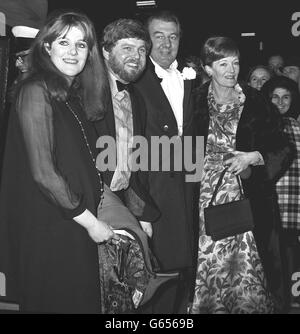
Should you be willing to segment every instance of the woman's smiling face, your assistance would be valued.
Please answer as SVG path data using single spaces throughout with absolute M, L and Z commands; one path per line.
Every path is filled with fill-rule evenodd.
M 66 29 L 57 39 L 53 41 L 50 46 L 47 42 L 45 45 L 46 50 L 49 55 L 51 60 L 58 70 L 68 77 L 73 78 L 81 72 L 85 66 L 89 51 L 87 43 L 84 39 L 84 34 L 82 30 L 74 26 L 69 29 Z
M 229 56 L 213 62 L 211 66 L 206 65 L 206 69 L 208 73 L 212 78 L 212 80 L 220 86 L 231 88 L 235 86 L 237 82 L 237 80 L 239 73 L 240 67 L 239 62 L 239 58 L 236 56 Z
M 272 103 L 276 105 L 279 110 L 280 114 L 284 114 L 289 110 L 292 100 L 291 92 L 284 88 L 275 88 L 272 94 L 271 99 Z

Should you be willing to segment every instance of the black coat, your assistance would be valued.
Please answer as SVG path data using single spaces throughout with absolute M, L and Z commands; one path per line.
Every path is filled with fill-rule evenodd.
M 281 275 L 278 232 L 279 226 L 278 206 L 275 189 L 275 182 L 289 166 L 294 156 L 294 147 L 292 147 L 283 131 L 280 117 L 276 109 L 265 99 L 261 93 L 245 84 L 240 83 L 246 98 L 244 106 L 237 129 L 236 138 L 236 150 L 247 152 L 258 151 L 263 155 L 265 166 L 259 166 L 251 167 L 251 176 L 247 179 L 242 180 L 244 189 L 246 194 L 250 199 L 255 223 L 254 234 L 259 252 L 271 286 L 275 289 L 279 289 Z M 207 97 L 210 82 L 207 83 L 193 91 L 193 96 L 195 103 L 195 108 L 197 128 L 197 135 L 203 135 L 206 144 L 209 125 L 209 117 Z
M 151 196 L 161 212 L 161 216 L 153 225 L 153 231 L 152 244 L 154 253 L 158 259 L 163 270 L 172 270 L 192 266 L 193 250 L 193 198 L 194 184 L 185 182 L 185 173 L 182 171 L 173 171 L 171 162 L 171 171 L 152 171 L 142 174 L 142 181 L 149 190 Z M 145 102 L 147 119 L 146 124 L 146 135 L 149 144 L 152 136 L 160 137 L 165 136 L 171 138 L 178 135 L 177 123 L 171 106 L 161 86 L 160 80 L 155 73 L 153 63 L 149 61 L 145 72 L 135 85 L 137 89 L 143 97 Z M 184 80 L 184 87 L 183 114 L 183 135 L 193 135 L 193 112 L 191 96 L 192 80 Z M 171 152 L 170 161 L 174 161 L 174 157 Z M 161 154 L 159 158 L 164 158 Z
M 100 313 L 99 271 L 97 245 L 89 236 L 85 229 L 72 219 L 88 208 L 95 216 L 100 198 L 99 180 L 95 166 L 78 122 L 63 102 L 49 102 L 39 84 L 25 85 L 26 94 L 22 92 L 19 102 L 22 107 L 22 111 L 27 117 L 27 123 L 19 117 L 15 109 L 11 109 L 8 129 L 0 195 L 0 273 L 5 273 L 7 293 L 3 300 L 14 301 L 20 304 L 20 310 L 26 312 L 67 313 Z M 96 153 L 93 144 L 97 138 L 94 129 L 81 108 L 77 96 L 70 96 L 69 103 L 80 120 L 92 152 Z M 70 198 L 80 198 L 79 206 L 70 206 L 71 200 L 58 201 L 62 198 L 69 198 L 64 194 L 69 194 Z M 37 154 L 40 154 L 39 160 L 32 162 Z M 34 124 L 29 128 L 23 129 L 29 124 Z

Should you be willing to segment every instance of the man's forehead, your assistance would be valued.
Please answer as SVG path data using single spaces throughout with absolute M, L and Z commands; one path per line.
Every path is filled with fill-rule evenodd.
M 122 38 L 116 42 L 116 45 L 121 46 L 125 45 L 140 46 L 145 46 L 146 42 L 144 40 L 137 38 Z
M 282 63 L 283 61 L 282 57 L 280 56 L 272 56 L 271 58 L 270 56 L 269 63 Z
M 174 33 L 178 33 L 179 32 L 179 28 L 177 24 L 175 22 L 171 21 L 165 21 L 158 19 L 154 19 L 150 22 L 149 26 L 149 30 L 150 30 L 153 32 L 166 31 L 164 30 L 171 31 Z

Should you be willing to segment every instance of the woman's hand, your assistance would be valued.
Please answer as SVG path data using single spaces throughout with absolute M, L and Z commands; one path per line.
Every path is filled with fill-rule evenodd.
M 96 242 L 96 243 L 100 243 L 111 240 L 111 239 L 118 240 L 119 240 L 120 237 L 115 233 L 113 231 L 108 224 L 103 221 L 97 220 L 97 222 L 94 222 L 94 224 L 87 228 L 87 231 L 92 240 Z
M 242 172 L 246 170 L 250 165 L 253 165 L 257 163 L 257 162 L 260 158 L 260 154 L 256 151 L 252 152 L 247 152 L 235 151 L 231 153 L 234 155 L 234 156 L 224 161 L 224 166 L 228 167 L 228 171 L 234 173 L 232 174 L 238 175 Z
M 118 240 L 121 238 L 116 234 L 115 234 L 111 228 L 106 222 L 98 220 L 87 208 L 84 212 L 77 216 L 73 218 L 75 221 L 86 229 L 90 237 L 97 243 L 99 243 L 110 240 Z

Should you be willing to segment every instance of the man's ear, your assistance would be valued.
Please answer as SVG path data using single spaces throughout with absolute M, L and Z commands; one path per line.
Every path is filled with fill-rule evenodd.
M 47 53 L 50 55 L 51 48 L 49 43 L 47 42 L 48 43 L 44 43 L 44 47 Z
M 102 51 L 104 59 L 107 60 L 109 59 L 109 52 L 107 50 L 106 51 L 104 47 L 102 47 Z

